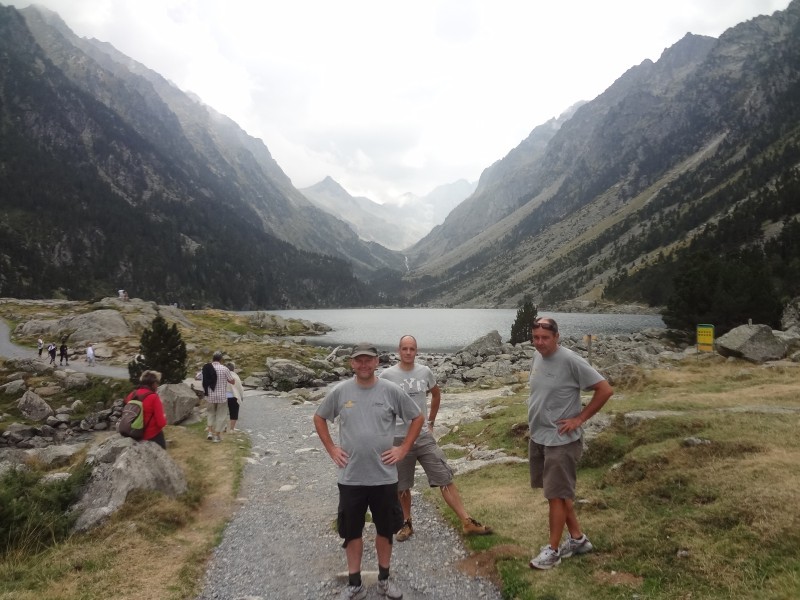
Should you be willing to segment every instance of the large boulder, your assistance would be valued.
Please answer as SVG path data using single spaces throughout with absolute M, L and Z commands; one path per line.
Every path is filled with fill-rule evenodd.
M 60 339 L 64 337 L 68 337 L 70 345 L 75 346 L 76 344 L 109 340 L 131 336 L 132 332 L 118 311 L 107 309 L 101 309 L 77 315 L 66 316 L 57 320 L 31 320 L 16 326 L 15 335 L 24 336 L 42 336 L 52 339 Z
M 6 360 L 6 367 L 13 370 L 40 375 L 50 374 L 54 372 L 54 368 L 45 361 L 37 358 L 13 358 Z
M 27 456 L 47 468 L 55 468 L 68 466 L 72 461 L 73 457 L 82 451 L 86 445 L 85 443 L 76 443 L 74 444 L 57 444 L 41 448 L 25 450 Z
M 733 329 L 716 340 L 716 350 L 723 356 L 741 358 L 756 363 L 761 363 L 771 360 L 779 360 L 785 357 L 787 352 L 786 343 L 774 335 L 772 330 L 769 326 L 761 324 L 754 325 L 743 325 Z
M 80 389 L 88 387 L 91 383 L 87 375 L 82 372 L 74 372 L 69 374 L 63 381 L 61 385 L 67 390 L 74 389 Z
M 90 454 L 94 457 L 103 456 L 105 460 L 95 460 L 93 471 L 81 497 L 70 509 L 79 515 L 74 527 L 74 531 L 85 531 L 101 523 L 123 505 L 129 493 L 137 490 L 156 491 L 174 498 L 186 491 L 187 487 L 185 476 L 175 461 L 157 444 L 150 442 L 139 442 L 120 436 L 111 436 L 100 445 L 106 448 L 98 449 Z M 107 462 L 111 457 L 115 457 L 113 462 Z
M 46 401 L 33 391 L 27 390 L 17 402 L 17 407 L 20 411 L 25 419 L 36 421 L 44 421 L 55 413 Z
M 299 363 L 288 359 L 283 359 L 267 358 L 266 363 L 267 376 L 275 383 L 282 384 L 285 382 L 293 387 L 300 387 L 313 381 L 316 377 L 314 371 Z
M 480 356 L 496 355 L 502 353 L 502 340 L 500 335 L 497 330 L 494 330 L 479 338 L 463 348 L 458 352 L 463 353 L 468 353 Z
M 156 316 L 160 315 L 169 323 L 177 323 L 186 328 L 194 329 L 193 323 L 187 319 L 183 312 L 176 307 L 168 305 L 159 305 L 154 302 L 136 298 L 122 299 L 118 297 L 108 297 L 93 303 L 94 308 L 111 309 L 120 312 L 128 325 L 134 333 L 138 334 L 151 325 L 152 321 Z
M 12 381 L 4 385 L 0 386 L 0 393 L 11 395 L 15 395 L 26 391 L 27 387 L 24 379 L 17 379 L 19 380 Z
M 158 393 L 161 399 L 168 424 L 175 424 L 180 423 L 192 414 L 193 409 L 200 403 L 197 394 L 189 386 L 184 383 L 178 384 L 163 384 L 158 389 Z

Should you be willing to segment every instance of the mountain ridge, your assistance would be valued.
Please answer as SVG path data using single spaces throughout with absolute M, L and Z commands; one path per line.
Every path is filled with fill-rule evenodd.
M 427 233 L 474 190 L 475 186 L 463 179 L 438 186 L 427 195 L 420 197 L 407 194 L 400 198 L 380 204 L 366 197 L 351 196 L 338 182 L 328 176 L 316 184 L 300 190 L 311 202 L 332 215 L 349 223 L 362 239 L 378 243 L 392 250 L 401 251 L 413 245 Z
M 517 180 L 518 207 L 505 200 L 493 206 L 490 199 L 477 200 L 481 187 L 446 219 L 444 224 L 411 249 L 412 272 L 406 277 L 411 304 L 494 306 L 513 306 L 526 295 L 539 303 L 556 303 L 573 298 L 600 299 L 610 278 L 621 270 L 640 269 L 639 261 L 684 245 L 706 223 L 713 224 L 736 203 L 720 206 L 701 223 L 668 232 L 661 223 L 675 220 L 681 206 L 707 205 L 700 187 L 679 199 L 667 191 L 681 179 L 707 177 L 727 169 L 723 185 L 734 186 L 749 150 L 752 159 L 767 160 L 772 147 L 797 144 L 798 113 L 788 90 L 797 88 L 799 56 L 795 41 L 800 5 L 796 0 L 784 11 L 752 19 L 725 32 L 719 39 L 689 34 L 665 51 L 657 62 L 645 61 L 627 71 L 597 98 L 578 107 L 546 141 L 544 150 L 525 152 L 526 161 L 504 158 L 491 168 L 505 170 L 504 185 Z M 627 259 L 621 240 L 636 239 L 657 228 L 665 242 Z M 480 231 L 467 231 L 456 217 L 472 205 L 489 217 Z M 772 161 L 773 177 L 781 176 L 797 164 Z M 656 199 L 664 202 L 664 207 L 647 214 Z M 763 148 L 753 149 L 757 137 Z M 609 238 L 612 228 L 619 240 Z

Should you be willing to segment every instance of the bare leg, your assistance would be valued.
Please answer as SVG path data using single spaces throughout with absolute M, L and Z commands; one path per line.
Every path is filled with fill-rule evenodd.
M 361 566 L 363 550 L 363 538 L 356 538 L 348 542 L 346 548 L 346 556 L 348 568 L 348 573 L 353 574 L 361 571 Z M 376 548 L 378 538 L 376 536 Z
M 237 420 L 230 420 L 230 426 L 229 431 L 234 431 L 236 426 Z
M 558 549 L 566 522 L 568 510 L 567 505 L 573 501 L 559 498 L 548 499 L 549 505 L 549 528 L 550 534 L 549 543 L 552 549 Z
M 375 543 L 376 552 L 379 566 L 389 569 L 391 560 L 392 546 L 389 539 L 376 534 Z M 360 557 L 359 559 L 359 568 L 360 566 Z
M 462 523 L 466 523 L 470 518 L 464 506 L 457 488 L 454 483 L 452 483 L 445 486 L 441 486 L 440 488 L 443 498 L 450 508 L 454 511 L 461 521 Z
M 398 492 L 398 496 L 403 512 L 403 517 L 404 521 L 411 520 L 411 495 L 410 490 L 406 490 Z
M 566 525 L 570 535 L 573 539 L 577 539 L 581 538 L 583 534 L 574 509 L 574 501 L 570 499 L 565 500 L 566 506 Z

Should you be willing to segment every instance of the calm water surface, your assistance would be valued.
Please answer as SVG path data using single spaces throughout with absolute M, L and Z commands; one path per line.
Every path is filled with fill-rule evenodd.
M 371 341 L 381 350 L 394 350 L 401 335 L 410 334 L 416 337 L 421 351 L 454 352 L 493 330 L 497 330 L 504 341 L 508 341 L 512 324 L 516 316 L 516 309 L 387 309 L 284 310 L 268 312 L 284 317 L 302 319 L 328 324 L 334 330 L 323 336 L 306 338 L 310 343 L 330 346 L 349 345 L 362 341 Z M 553 317 L 558 323 L 563 336 L 604 335 L 635 332 L 648 328 L 665 326 L 659 315 L 625 315 L 570 313 L 553 313 L 542 311 L 539 316 Z

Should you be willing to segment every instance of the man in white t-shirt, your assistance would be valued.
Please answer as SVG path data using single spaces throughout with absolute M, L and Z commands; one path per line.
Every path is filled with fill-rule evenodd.
M 414 400 L 422 414 L 427 416 L 427 425 L 420 434 L 411 450 L 398 465 L 398 493 L 403 511 L 404 525 L 395 538 L 399 541 L 406 541 L 413 533 L 410 489 L 414 484 L 414 476 L 417 460 L 422 465 L 430 486 L 439 488 L 443 498 L 461 520 L 463 533 L 471 535 L 486 535 L 492 533 L 492 529 L 482 524 L 470 516 L 464 506 L 457 487 L 453 482 L 453 472 L 443 452 L 438 446 L 433 434 L 433 429 L 441 399 L 441 392 L 434 375 L 428 366 L 416 364 L 417 342 L 413 336 L 405 335 L 400 340 L 398 350 L 400 359 L 399 363 L 381 372 L 380 377 L 396 383 Z M 406 435 L 408 424 L 398 422 L 395 435 L 395 444 L 399 444 Z M 427 393 L 431 394 L 430 412 L 427 406 Z
M 397 463 L 405 457 L 422 428 L 424 418 L 411 398 L 393 383 L 377 378 L 378 354 L 374 344 L 360 343 L 352 350 L 350 363 L 356 377 L 339 383 L 326 396 L 314 415 L 315 429 L 325 449 L 338 468 L 339 504 L 337 522 L 338 533 L 344 540 L 348 569 L 348 584 L 342 595 L 343 600 L 363 600 L 368 594 L 361 581 L 361 566 L 363 550 L 363 530 L 367 508 L 371 513 L 376 532 L 375 545 L 378 562 L 378 593 L 392 600 L 400 599 L 403 595 L 389 578 L 393 536 L 402 526 L 402 518 L 397 493 Z M 400 445 L 393 445 L 396 418 L 409 422 L 407 437 Z M 339 444 L 334 443 L 327 423 L 339 419 Z

